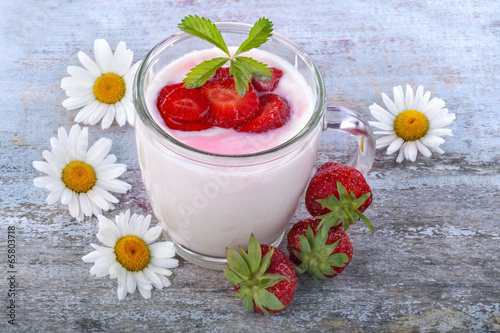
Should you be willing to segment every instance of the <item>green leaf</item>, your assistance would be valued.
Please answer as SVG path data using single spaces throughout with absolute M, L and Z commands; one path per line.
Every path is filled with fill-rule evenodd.
M 372 192 L 367 192 L 358 198 L 354 201 L 354 205 L 357 209 L 358 208 L 370 197 L 371 193 Z M 351 193 L 353 193 L 352 191 Z
M 247 70 L 245 66 L 243 66 L 238 60 L 231 59 L 229 71 L 233 76 L 235 83 L 235 88 L 241 98 L 242 98 L 249 89 L 249 84 L 251 80 L 250 74 Z
M 225 275 L 227 280 L 234 285 L 240 285 L 238 284 L 244 280 L 239 276 L 239 275 L 232 271 L 226 268 L 223 269 L 224 275 Z
M 247 72 L 249 72 L 252 77 L 257 78 L 263 80 L 270 81 L 272 76 L 271 70 L 269 68 L 266 64 L 249 57 L 240 56 L 233 58 L 246 68 Z
M 301 253 L 305 255 L 310 254 L 311 252 L 310 244 L 308 240 L 305 236 L 301 235 L 299 235 L 299 248 Z
M 184 87 L 191 88 L 197 88 L 203 85 L 215 72 L 219 68 L 225 64 L 229 59 L 222 57 L 218 57 L 203 62 L 191 69 L 184 80 Z
M 214 45 L 223 51 L 230 56 L 228 48 L 220 32 L 214 23 L 212 23 L 209 19 L 202 17 L 189 15 L 184 18 L 178 26 L 180 30 L 192 35 L 200 38 Z
M 349 261 L 349 260 L 348 256 L 344 253 L 335 253 L 328 258 L 326 262 L 331 266 L 338 267 L 344 267 Z
M 242 299 L 243 305 L 249 310 L 253 312 L 254 310 L 254 302 L 253 295 L 251 294 L 247 294 L 242 297 Z
M 254 298 L 255 301 L 256 299 L 256 304 L 261 304 L 260 308 L 264 310 L 263 307 L 264 307 L 269 310 L 279 310 L 284 309 L 284 306 L 280 300 L 273 294 L 267 290 L 265 289 L 260 289 L 257 293 Z
M 358 214 L 365 223 L 371 232 L 372 234 L 374 231 L 373 227 L 372 225 L 368 218 L 363 214 L 360 211 Z
M 235 251 L 229 248 L 226 249 L 226 254 L 227 264 L 228 268 L 238 275 L 243 279 L 248 279 L 250 276 L 250 270 L 247 263 L 246 262 L 242 256 Z
M 273 23 L 266 18 L 262 17 L 256 22 L 250 31 L 248 37 L 240 46 L 235 54 L 235 56 L 239 54 L 250 50 L 254 48 L 257 48 L 267 41 L 271 37 L 271 33 L 273 30 Z
M 272 249 L 264 255 L 262 258 L 261 263 L 259 269 L 259 273 L 262 277 L 264 275 L 267 270 L 270 266 L 271 258 L 274 252 L 274 248 L 270 248 Z
M 248 248 L 248 259 L 247 261 L 251 272 L 257 272 L 259 269 L 261 261 L 262 254 L 261 253 L 261 248 L 259 243 L 256 237 L 252 234 L 249 241 Z

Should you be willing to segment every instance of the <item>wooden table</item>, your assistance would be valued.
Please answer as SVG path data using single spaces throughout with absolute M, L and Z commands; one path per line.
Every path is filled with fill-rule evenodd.
M 484 332 L 500 331 L 500 221 L 499 214 L 500 116 L 500 1 L 438 1 L 266 1 L 250 0 L 239 2 L 217 0 L 199 1 L 75 1 L 51 0 L 0 3 L 1 122 L 0 141 L 1 282 L 2 313 L 0 331 L 39 332 L 161 331 L 192 332 L 332 331 L 367 332 L 393 331 Z M 370 118 L 368 105 L 381 102 L 380 94 L 397 85 L 422 85 L 444 100 L 457 118 L 450 127 L 454 133 L 442 147 L 447 153 L 400 164 L 382 150 L 377 151 L 375 163 L 367 178 L 376 198 L 367 213 L 377 230 L 373 235 L 360 225 L 349 231 L 355 248 L 353 262 L 336 279 L 319 284 L 307 276 L 300 276 L 294 303 L 281 314 L 269 317 L 245 310 L 221 272 L 199 268 L 181 259 L 169 289 L 154 290 L 152 300 L 144 300 L 138 292 L 119 302 L 116 296 L 116 280 L 92 277 L 81 257 L 91 251 L 90 242 L 96 242 L 97 218 L 76 222 L 63 205 L 46 206 L 47 191 L 33 187 L 33 179 L 42 175 L 32 167 L 32 161 L 43 160 L 42 151 L 50 148 L 49 141 L 59 127 L 71 128 L 76 112 L 68 112 L 60 105 L 65 96 L 59 85 L 68 65 L 79 65 L 76 55 L 79 50 L 91 55 L 94 38 L 106 38 L 114 48 L 121 39 L 134 51 L 135 60 L 141 59 L 156 43 L 177 31 L 176 25 L 187 14 L 199 14 L 217 21 L 240 21 L 250 23 L 265 15 L 275 23 L 275 30 L 291 38 L 311 54 L 324 74 L 330 104 L 347 106 Z M 142 183 L 135 148 L 133 127 L 113 125 L 109 130 L 90 127 L 91 142 L 103 136 L 113 139 L 112 153 L 129 167 L 123 178 L 134 187 L 122 196 L 116 210 L 105 213 L 109 218 L 128 208 L 143 215 L 151 212 Z M 344 161 L 334 145 L 347 140 L 324 132 L 315 167 L 329 160 Z M 8 297 L 7 239 L 9 230 L 16 230 L 15 297 Z M 15 299 L 15 326 L 8 324 L 10 299 Z M 303 202 L 291 222 L 307 217 Z

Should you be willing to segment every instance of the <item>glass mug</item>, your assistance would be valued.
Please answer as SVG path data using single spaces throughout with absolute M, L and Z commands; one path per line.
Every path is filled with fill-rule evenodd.
M 137 72 L 133 89 L 134 102 L 138 113 L 135 129 L 139 161 L 143 180 L 154 214 L 159 219 L 167 237 L 175 243 L 178 254 L 186 260 L 203 267 L 213 269 L 222 269 L 226 263 L 225 252 L 227 247 L 237 250 L 239 246 L 245 248 L 252 233 L 264 244 L 276 246 L 280 243 L 295 212 L 311 174 L 321 132 L 330 128 L 348 133 L 357 139 L 358 148 L 348 164 L 356 168 L 366 175 L 373 163 L 375 151 L 375 141 L 371 127 L 358 113 L 341 107 L 326 107 L 324 82 L 318 68 L 308 54 L 292 41 L 274 31 L 269 40 L 259 48 L 279 56 L 287 61 L 301 73 L 312 91 L 314 110 L 306 126 L 288 141 L 268 150 L 242 155 L 225 155 L 205 152 L 186 145 L 167 134 L 155 120 L 154 114 L 158 110 L 151 110 L 146 101 L 146 92 L 152 81 L 166 65 L 192 51 L 213 48 L 211 44 L 183 32 L 179 32 L 161 42 L 148 53 Z M 238 45 L 247 38 L 251 25 L 236 23 L 216 23 L 228 45 Z

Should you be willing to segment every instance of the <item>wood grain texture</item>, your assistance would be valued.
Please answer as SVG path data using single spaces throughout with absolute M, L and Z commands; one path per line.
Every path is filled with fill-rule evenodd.
M 1 304 L 0 331 L 39 332 L 164 331 L 187 332 L 335 331 L 358 332 L 417 331 L 426 332 L 500 332 L 500 220 L 499 215 L 500 181 L 500 57 L 500 2 L 451 0 L 435 1 L 360 1 L 257 1 L 188 0 L 170 1 L 80 1 L 49 0 L 45 1 L 0 2 L 0 164 L 0 222 L 1 281 L 7 280 L 7 226 L 16 226 L 18 265 L 16 327 L 7 324 L 7 283 L 0 283 Z M 390 93 L 393 85 L 421 85 L 446 101 L 448 109 L 458 116 L 450 127 L 454 133 L 442 147 L 447 153 L 400 164 L 380 150 L 368 179 L 376 198 L 367 213 L 377 230 L 373 235 L 359 226 L 351 229 L 354 250 L 353 262 L 334 280 L 319 284 L 302 275 L 294 301 L 286 311 L 271 318 L 246 311 L 238 300 L 231 297 L 233 290 L 221 272 L 202 269 L 184 261 L 174 271 L 171 288 L 153 291 L 152 300 L 144 300 L 137 292 L 118 302 L 115 279 L 90 277 L 90 265 L 80 260 L 96 241 L 96 218 L 77 223 L 62 205 L 46 206 L 46 192 L 33 186 L 32 180 L 41 175 L 32 166 L 33 160 L 42 160 L 42 151 L 50 148 L 49 141 L 60 126 L 70 129 L 76 112 L 68 112 L 60 105 L 65 96 L 59 85 L 68 65 L 79 65 L 76 55 L 79 50 L 91 54 L 93 39 L 106 38 L 113 47 L 123 39 L 134 52 L 135 61 L 141 59 L 155 44 L 177 31 L 176 25 L 186 14 L 204 15 L 215 21 L 240 21 L 250 23 L 265 15 L 274 22 L 276 30 L 295 41 L 311 54 L 324 75 L 330 104 L 347 106 L 369 118 L 368 105 L 381 102 L 380 92 Z M 115 125 L 104 131 L 96 126 L 90 128 L 91 143 L 104 136 L 113 140 L 112 153 L 129 168 L 123 178 L 134 187 L 122 196 L 116 210 L 105 214 L 110 217 L 128 208 L 140 214 L 151 213 L 140 176 L 132 127 Z M 324 132 L 315 166 L 330 160 L 343 161 L 343 154 L 335 144 L 348 144 L 347 138 Z M 308 216 L 302 202 L 292 222 Z

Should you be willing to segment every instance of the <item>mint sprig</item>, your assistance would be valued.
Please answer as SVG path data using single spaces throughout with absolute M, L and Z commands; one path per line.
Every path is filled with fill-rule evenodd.
M 228 55 L 228 57 L 219 57 L 205 61 L 191 69 L 184 80 L 184 87 L 196 88 L 202 85 L 214 74 L 216 70 L 224 65 L 229 61 L 230 63 L 229 71 L 233 75 L 235 83 L 235 87 L 240 97 L 243 97 L 248 90 L 251 77 L 269 81 L 271 78 L 271 72 L 267 65 L 254 59 L 249 57 L 239 56 L 240 54 L 259 47 L 269 39 L 273 30 L 273 23 L 266 18 L 260 18 L 254 25 L 250 31 L 248 37 L 239 47 L 233 56 L 231 55 L 225 42 L 221 34 L 216 25 L 206 18 L 202 17 L 189 15 L 185 17 L 178 26 L 182 31 L 200 38 L 214 45 Z

